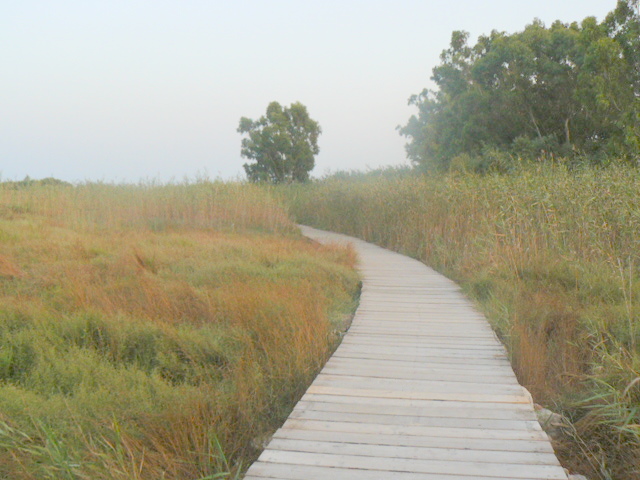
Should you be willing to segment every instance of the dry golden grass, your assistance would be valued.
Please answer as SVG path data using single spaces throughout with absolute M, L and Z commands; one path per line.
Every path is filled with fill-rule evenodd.
M 255 186 L 202 182 L 192 185 L 140 186 L 111 186 L 107 185 L 0 187 L 0 477 L 16 479 L 175 479 L 234 478 L 257 453 L 257 444 L 282 420 L 336 343 L 338 321 L 352 308 L 357 289 L 354 252 L 341 248 L 322 247 L 301 238 L 278 202 Z

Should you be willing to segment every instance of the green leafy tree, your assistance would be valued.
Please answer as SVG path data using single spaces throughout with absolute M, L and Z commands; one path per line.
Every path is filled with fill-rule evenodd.
M 450 47 L 441 54 L 441 64 L 434 68 L 432 79 L 439 88 L 410 97 L 409 103 L 417 107 L 419 111 L 398 131 L 408 138 L 407 155 L 415 164 L 428 168 L 447 169 L 457 157 L 479 158 L 487 151 L 500 151 L 509 154 L 536 156 L 542 153 L 564 156 L 586 155 L 594 159 L 613 156 L 634 160 L 640 156 L 640 30 L 638 0 L 620 0 L 615 10 L 600 24 L 592 16 L 579 23 L 565 24 L 557 20 L 549 28 L 537 19 L 521 32 L 510 34 L 495 31 L 479 38 L 474 46 L 469 45 L 467 32 L 453 32 Z
M 619 0 L 616 9 L 609 14 L 603 24 L 609 37 L 616 41 L 621 51 L 617 52 L 616 65 L 616 71 L 612 72 L 612 76 L 625 78 L 625 83 L 616 85 L 617 90 L 624 90 L 615 104 L 605 100 L 605 104 L 619 112 L 616 123 L 620 130 L 620 142 L 627 151 L 631 151 L 637 162 L 640 163 L 640 0 Z
M 241 150 L 241 156 L 253 162 L 242 165 L 250 181 L 257 182 L 286 183 L 307 181 L 315 163 L 314 156 L 319 153 L 318 138 L 321 133 L 321 129 L 318 123 L 310 118 L 306 107 L 298 101 L 284 108 L 277 102 L 272 102 L 267 106 L 266 114 L 255 121 L 245 117 L 241 117 L 237 131 L 248 136 L 242 139 Z

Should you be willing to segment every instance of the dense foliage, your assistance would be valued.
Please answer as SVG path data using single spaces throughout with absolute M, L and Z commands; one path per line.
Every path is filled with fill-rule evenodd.
M 318 123 L 310 118 L 306 107 L 299 102 L 294 103 L 289 107 L 283 107 L 277 102 L 270 102 L 265 115 L 254 121 L 243 116 L 239 123 L 238 132 L 249 135 L 242 140 L 241 156 L 255 162 L 244 164 L 245 171 L 250 181 L 255 182 L 288 183 L 295 181 L 299 182 L 308 180 L 310 171 L 314 168 L 314 156 L 319 153 L 318 138 L 321 133 L 321 129 Z
M 512 34 L 495 31 L 480 37 L 475 45 L 468 45 L 469 33 L 459 31 L 453 32 L 450 47 L 441 54 L 441 64 L 433 69 L 432 79 L 438 87 L 436 91 L 426 90 L 411 97 L 409 102 L 420 110 L 399 132 L 410 140 L 406 147 L 409 158 L 417 165 L 429 168 L 446 169 L 458 163 L 478 165 L 480 154 L 490 163 L 492 158 L 488 153 L 501 152 L 524 158 L 544 156 L 585 157 L 602 164 L 609 155 L 636 162 L 640 156 L 640 14 L 637 0 L 620 0 L 616 8 L 600 23 L 592 16 L 579 23 L 565 24 L 557 20 L 548 28 L 538 19 L 520 32 Z

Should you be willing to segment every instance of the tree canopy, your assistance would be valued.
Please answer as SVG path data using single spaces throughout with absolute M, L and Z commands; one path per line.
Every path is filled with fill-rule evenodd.
M 318 138 L 321 133 L 321 129 L 318 123 L 310 118 L 306 107 L 302 103 L 297 102 L 283 108 L 278 102 L 272 102 L 267 107 L 266 114 L 255 121 L 245 117 L 241 117 L 237 131 L 248 136 L 242 139 L 241 150 L 241 156 L 254 162 L 243 164 L 246 173 L 250 181 L 255 182 L 287 183 L 308 181 L 310 172 L 315 164 L 314 156 L 319 153 Z
M 595 159 L 613 155 L 634 160 L 640 156 L 640 19 L 637 0 L 621 0 L 601 24 L 592 16 L 579 23 L 565 24 L 557 20 L 548 28 L 538 19 L 516 34 L 495 31 L 480 37 L 474 46 L 468 44 L 469 34 L 461 31 L 453 32 L 449 48 L 441 53 L 441 64 L 433 69 L 432 79 L 438 87 L 435 91 L 425 90 L 408 101 L 419 109 L 399 131 L 408 138 L 407 155 L 415 164 L 433 168 L 448 168 L 454 158 L 463 155 L 477 155 L 492 148 L 523 156 L 536 156 L 542 153 L 564 155 L 585 155 Z

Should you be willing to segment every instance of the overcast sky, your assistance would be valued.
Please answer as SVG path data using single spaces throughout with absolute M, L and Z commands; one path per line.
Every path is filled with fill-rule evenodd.
M 448 46 L 452 30 L 470 31 L 472 40 L 494 29 L 510 32 L 520 31 L 537 16 L 548 25 L 557 18 L 566 23 L 594 15 L 600 20 L 615 7 L 615 0 L 439 0 L 287 0 L 0 0 L 0 175 L 3 180 L 52 176 L 69 181 L 100 180 L 104 181 L 177 180 L 203 175 L 227 179 L 244 178 L 237 125 L 241 116 L 256 118 L 263 115 L 269 102 L 302 102 L 323 129 L 314 175 L 319 176 L 331 171 L 406 164 L 403 140 L 394 129 L 413 113 L 406 100 L 430 85 L 431 69 L 439 63 L 439 53 Z

